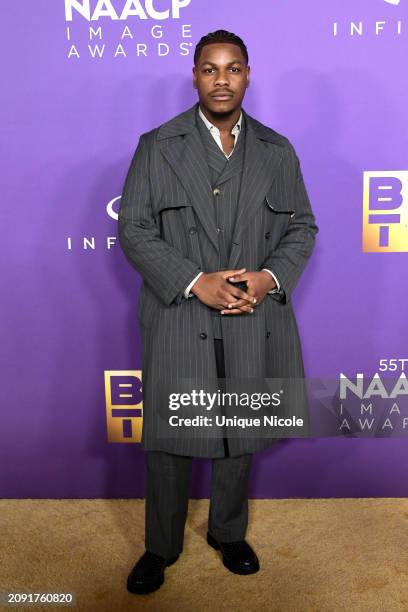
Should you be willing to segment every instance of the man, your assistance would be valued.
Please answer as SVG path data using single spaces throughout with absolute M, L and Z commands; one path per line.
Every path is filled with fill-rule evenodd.
M 248 519 L 248 487 L 252 454 L 270 446 L 274 440 L 265 438 L 214 436 L 203 431 L 189 436 L 165 435 L 158 425 L 164 402 L 158 391 L 162 380 L 194 379 L 217 380 L 304 376 L 300 341 L 291 303 L 291 295 L 313 249 L 317 229 L 294 148 L 288 139 L 249 116 L 241 106 L 249 81 L 250 71 L 246 46 L 240 37 L 221 29 L 202 38 L 194 49 L 193 84 L 200 102 L 171 120 L 141 136 L 125 182 L 119 216 L 119 240 L 129 262 L 144 278 L 139 303 L 139 316 L 143 337 L 143 397 L 144 413 L 142 443 L 146 453 L 147 471 L 145 552 L 128 575 L 127 589 L 134 593 L 149 593 L 163 584 L 165 567 L 175 562 L 182 551 L 187 510 L 192 457 L 212 457 L 212 478 L 207 543 L 221 552 L 223 563 L 230 571 L 244 575 L 259 571 L 259 560 L 245 538 Z

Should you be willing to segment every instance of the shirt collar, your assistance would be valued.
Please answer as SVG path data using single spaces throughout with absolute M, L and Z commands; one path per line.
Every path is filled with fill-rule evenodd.
M 199 107 L 199 114 L 208 129 L 219 133 L 219 129 L 209 121 L 202 111 L 200 105 Z M 241 112 L 238 120 L 234 126 L 231 131 L 231 133 L 235 134 L 241 130 L 242 122 L 242 116 L 243 118 L 242 111 Z

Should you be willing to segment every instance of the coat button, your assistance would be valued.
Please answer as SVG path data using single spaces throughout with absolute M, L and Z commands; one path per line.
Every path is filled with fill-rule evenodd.
M 189 228 L 189 234 L 193 235 L 194 234 L 197 232 L 197 228 L 193 226 Z
M 265 234 L 265 238 L 268 239 L 270 236 L 270 232 L 269 231 Z
M 200 338 L 202 339 L 206 339 L 207 338 L 207 334 L 205 332 L 201 332 L 200 334 Z
M 216 196 L 220 195 L 221 191 L 219 188 L 214 188 L 213 190 L 213 194 Z
M 271 334 L 272 333 L 268 330 L 266 333 L 266 337 L 269 338 Z

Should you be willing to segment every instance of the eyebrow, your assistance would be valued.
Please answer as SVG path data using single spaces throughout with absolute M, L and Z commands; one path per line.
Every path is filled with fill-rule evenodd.
M 237 63 L 243 65 L 242 61 L 237 59 L 225 64 L 228 66 L 232 65 Z M 213 62 L 209 61 L 205 61 L 201 64 L 203 65 L 208 64 L 213 66 L 217 66 L 217 64 Z

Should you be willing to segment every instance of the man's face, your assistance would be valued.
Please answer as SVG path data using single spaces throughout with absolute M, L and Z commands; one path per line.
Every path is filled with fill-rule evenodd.
M 229 114 L 240 107 L 249 83 L 249 76 L 250 68 L 246 65 L 244 56 L 239 46 L 229 43 L 214 43 L 203 46 L 197 65 L 193 67 L 193 85 L 198 91 L 200 105 L 215 114 Z

